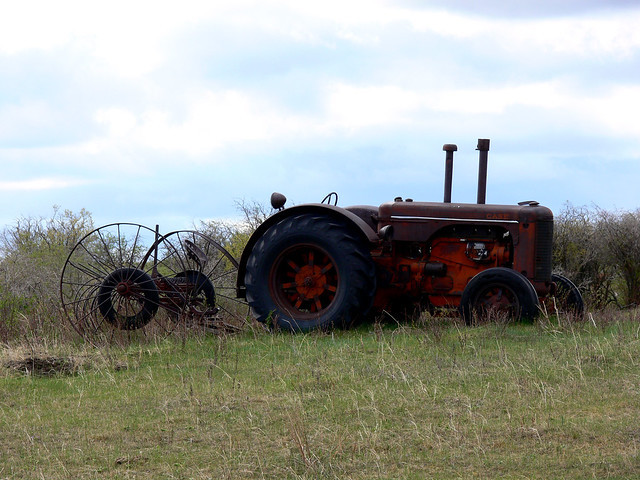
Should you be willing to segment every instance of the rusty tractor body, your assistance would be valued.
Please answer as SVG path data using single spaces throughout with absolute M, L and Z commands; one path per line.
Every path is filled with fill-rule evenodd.
M 583 304 L 579 291 L 567 278 L 552 274 L 553 213 L 533 200 L 515 205 L 485 205 L 488 140 L 481 139 L 478 143 L 480 162 L 477 204 L 451 203 L 451 185 L 455 145 L 445 145 L 446 157 L 444 203 L 420 202 L 399 198 L 376 207 L 364 205 L 343 208 L 325 203 L 300 205 L 284 209 L 285 197 L 279 194 L 272 195 L 272 206 L 280 211 L 267 219 L 253 234 L 240 259 L 237 280 L 237 296 L 247 300 L 256 319 L 294 332 L 349 325 L 371 312 L 385 312 L 404 317 L 414 315 L 424 309 L 458 309 L 467 323 L 496 312 L 517 319 L 535 317 L 547 299 L 562 293 L 564 306 L 574 314 L 582 314 Z

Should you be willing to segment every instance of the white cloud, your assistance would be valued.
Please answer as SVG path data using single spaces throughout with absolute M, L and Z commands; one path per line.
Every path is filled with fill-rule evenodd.
M 325 88 L 324 107 L 314 115 L 301 115 L 281 108 L 259 97 L 240 90 L 208 91 L 192 97 L 183 118 L 168 110 L 153 109 L 138 113 L 122 108 L 109 108 L 97 111 L 95 120 L 106 127 L 106 135 L 86 144 L 91 153 L 122 147 L 185 153 L 194 156 L 205 156 L 221 148 L 253 142 L 294 142 L 381 127 L 390 131 L 401 126 L 417 125 L 437 113 L 454 114 L 462 118 L 481 115 L 489 122 L 491 118 L 506 121 L 510 109 L 524 107 L 539 112 L 537 117 L 564 124 L 566 128 L 605 129 L 612 136 L 640 135 L 640 125 L 634 121 L 635 112 L 640 111 L 640 87 L 620 87 L 594 95 L 591 91 L 575 90 L 569 82 L 549 81 L 512 85 L 471 88 L 443 88 L 439 90 L 417 91 L 392 85 L 375 85 L 365 86 L 333 82 Z
M 22 103 L 4 106 L 0 111 L 0 139 L 11 139 L 31 136 L 36 137 L 44 130 L 55 128 L 57 122 L 60 122 L 60 114 L 53 109 L 48 103 L 42 100 L 28 100 Z M 37 140 L 33 137 L 33 141 Z
M 138 114 L 122 108 L 100 109 L 95 116 L 96 121 L 106 127 L 106 135 L 89 143 L 91 152 L 95 154 L 103 150 L 121 147 L 144 148 L 154 150 L 180 152 L 195 156 L 204 156 L 220 148 L 250 142 L 295 141 L 345 133 L 349 134 L 375 127 L 393 129 L 399 126 L 419 123 L 420 119 L 431 112 L 440 112 L 467 115 L 481 114 L 500 115 L 509 107 L 522 105 L 548 109 L 560 108 L 573 100 L 566 97 L 560 86 L 552 83 L 473 89 L 447 89 L 425 92 L 411 90 L 391 85 L 379 85 L 363 86 L 344 83 L 331 83 L 324 91 L 324 108 L 312 115 L 301 115 L 281 108 L 247 92 L 237 90 L 207 91 L 192 97 L 183 118 L 168 110 L 151 109 Z
M 563 55 L 628 57 L 640 48 L 640 11 L 622 10 L 548 19 L 514 19 L 483 17 L 478 15 L 449 12 L 441 8 L 406 8 L 390 2 L 380 1 L 350 1 L 332 0 L 320 3 L 292 1 L 270 2 L 280 8 L 260 10 L 263 14 L 254 19 L 254 27 L 269 29 L 275 24 L 288 26 L 277 30 L 298 39 L 338 38 L 364 45 L 378 45 L 384 42 L 384 27 L 395 27 L 387 30 L 387 35 L 404 34 L 410 31 L 435 34 L 443 37 L 476 42 L 491 43 L 496 50 L 508 51 L 537 50 Z
M 334 48 L 336 40 L 346 40 L 359 45 L 379 45 L 401 32 L 431 32 L 441 37 L 488 44 L 496 51 L 522 52 L 526 51 L 568 55 L 626 58 L 640 49 L 640 12 L 616 11 L 607 14 L 549 19 L 496 19 L 426 8 L 412 9 L 381 1 L 351 1 L 303 2 L 287 0 L 265 2 L 253 1 L 226 2 L 222 1 L 186 0 L 178 4 L 174 2 L 142 0 L 136 1 L 116 0 L 107 3 L 66 0 L 56 1 L 37 0 L 28 2 L 14 2 L 3 6 L 0 18 L 0 55 L 14 55 L 27 50 L 37 49 L 51 51 L 63 48 L 83 55 L 91 61 L 85 68 L 96 69 L 117 77 L 136 78 L 153 71 L 167 62 L 166 48 L 173 35 L 206 24 L 214 33 L 217 26 L 245 31 L 249 37 L 261 32 L 285 36 L 295 42 L 307 43 Z
M 404 17 L 416 30 L 433 32 L 446 37 L 469 39 L 473 38 L 491 41 L 497 49 L 517 51 L 542 49 L 558 53 L 584 56 L 593 55 L 613 55 L 617 57 L 627 56 L 640 48 L 640 31 L 637 27 L 640 22 L 640 13 L 636 12 L 620 11 L 608 14 L 598 14 L 598 16 L 565 17 L 550 19 L 495 19 L 451 13 L 444 11 L 418 11 L 404 10 L 401 15 L 396 14 L 388 17 L 398 19 Z
M 478 115 L 497 118 L 509 115 L 509 109 L 523 107 L 536 110 L 550 121 L 565 121 L 568 127 L 574 129 L 606 129 L 608 135 L 619 136 L 640 135 L 640 124 L 634 120 L 640 110 L 640 87 L 636 86 L 610 88 L 598 93 L 574 88 L 571 83 L 560 80 L 509 85 L 469 88 L 444 88 L 427 91 L 414 91 L 395 86 L 365 86 L 338 84 L 329 89 L 326 100 L 327 116 L 324 121 L 329 129 L 360 129 L 375 126 L 393 128 L 399 125 L 416 124 L 436 112 L 461 115 L 462 118 Z
M 3 5 L 0 21 L 0 54 L 13 55 L 30 50 L 52 51 L 62 48 L 83 52 L 96 63 L 84 66 L 108 70 L 112 75 L 133 78 L 149 72 L 160 65 L 164 59 L 162 42 L 175 31 L 186 28 L 191 24 L 212 15 L 215 10 L 215 3 L 186 1 L 180 3 L 161 1 L 132 1 L 116 0 L 108 2 L 88 2 L 81 0 L 63 0 L 52 2 L 45 0 L 25 2 L 14 2 Z
M 60 189 L 88 184 L 89 182 L 85 180 L 62 178 L 48 178 L 44 177 L 42 178 L 38 178 L 19 181 L 4 181 L 0 182 L 0 192 L 27 192 L 40 191 L 56 189 Z
M 92 143 L 96 148 L 105 147 L 110 144 L 117 143 L 157 150 L 178 151 L 193 155 L 204 155 L 227 145 L 255 141 L 268 141 L 272 139 L 303 134 L 308 123 L 307 119 L 282 111 L 265 100 L 247 93 L 236 90 L 226 90 L 217 92 L 206 91 L 197 96 L 192 96 L 183 119 L 177 118 L 174 112 L 157 109 L 149 110 L 139 114 L 120 108 L 112 108 L 101 110 L 96 113 L 96 120 L 107 127 L 107 136 Z
M 604 95 L 576 99 L 571 107 L 575 110 L 607 130 L 607 134 L 614 137 L 633 137 L 640 141 L 640 122 L 638 122 L 638 112 L 640 112 L 640 85 L 631 86 L 615 86 Z
M 392 125 L 409 122 L 422 102 L 421 96 L 414 92 L 395 86 L 361 86 L 340 83 L 332 85 L 328 88 L 326 102 L 327 115 L 326 122 L 329 129 L 344 128 L 349 130 L 373 126 Z
M 491 87 L 444 89 L 432 95 L 423 95 L 422 104 L 427 107 L 437 111 L 464 114 L 503 114 L 508 107 L 519 105 L 530 106 L 542 108 L 556 108 L 564 99 L 557 84 L 553 82 L 544 82 L 531 84 L 513 85 L 503 85 Z

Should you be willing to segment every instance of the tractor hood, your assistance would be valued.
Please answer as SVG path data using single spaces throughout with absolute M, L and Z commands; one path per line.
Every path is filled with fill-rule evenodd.
M 536 202 L 524 202 L 518 205 L 501 205 L 422 202 L 404 201 L 396 201 L 380 204 L 378 218 L 379 230 L 387 225 L 394 225 L 394 240 L 415 240 L 417 231 L 424 230 L 423 234 L 429 235 L 444 225 L 459 224 L 499 224 L 505 226 L 509 230 L 517 230 L 519 225 L 527 226 L 534 223 L 553 221 L 553 214 L 549 208 L 541 206 Z

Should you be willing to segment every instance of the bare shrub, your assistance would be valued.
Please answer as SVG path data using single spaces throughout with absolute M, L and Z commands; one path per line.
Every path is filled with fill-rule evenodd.
M 60 273 L 69 252 L 78 240 L 93 228 L 93 222 L 90 213 L 83 209 L 77 213 L 54 206 L 51 218 L 35 217 L 20 217 L 13 226 L 6 227 L 0 235 L 0 313 L 3 317 L 0 332 L 3 341 L 14 335 L 23 334 L 25 329 L 32 330 L 40 326 L 24 325 L 26 321 L 31 324 L 34 319 L 51 322 L 59 320 L 59 289 Z
M 227 250 L 234 258 L 239 259 L 245 246 L 251 235 L 269 215 L 269 213 L 264 205 L 254 201 L 248 201 L 244 200 L 235 200 L 236 209 L 241 215 L 241 221 L 210 220 L 201 222 L 196 228 L 198 231 L 212 238 Z
M 590 210 L 586 207 L 576 207 L 570 204 L 566 204 L 563 210 L 555 216 L 553 261 L 554 269 L 571 279 L 576 285 L 592 308 L 601 308 L 615 300 L 615 293 L 613 289 L 613 280 L 615 272 L 615 266 L 610 263 L 608 258 L 603 251 L 603 240 L 598 228 L 599 218 L 599 212 Z
M 574 282 L 592 308 L 601 309 L 611 304 L 621 307 L 640 305 L 640 210 L 611 212 L 598 208 L 576 207 L 568 203 L 556 217 L 554 231 L 554 267 Z
M 601 242 L 599 250 L 609 264 L 615 267 L 615 275 L 611 278 L 619 281 L 625 306 L 640 305 L 640 210 L 629 212 L 625 211 L 619 212 L 609 212 L 600 210 L 597 225 L 598 236 Z

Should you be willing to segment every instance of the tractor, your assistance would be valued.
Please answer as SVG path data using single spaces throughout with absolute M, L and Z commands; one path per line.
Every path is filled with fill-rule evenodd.
M 458 310 L 467 325 L 496 313 L 516 320 L 533 319 L 551 299 L 555 308 L 577 316 L 583 313 L 584 305 L 580 292 L 567 277 L 552 273 L 553 213 L 533 200 L 514 205 L 485 204 L 489 139 L 478 139 L 479 157 L 478 196 L 476 204 L 451 203 L 454 144 L 445 144 L 445 182 L 443 202 L 420 202 L 398 197 L 379 206 L 360 205 L 342 208 L 337 206 L 337 195 L 332 192 L 320 203 L 303 204 L 284 209 L 286 197 L 278 192 L 271 195 L 271 205 L 277 212 L 264 221 L 250 238 L 239 261 L 235 295 L 246 300 L 256 320 L 284 330 L 301 331 L 347 327 L 368 315 L 385 312 L 405 318 L 425 309 L 441 311 Z

